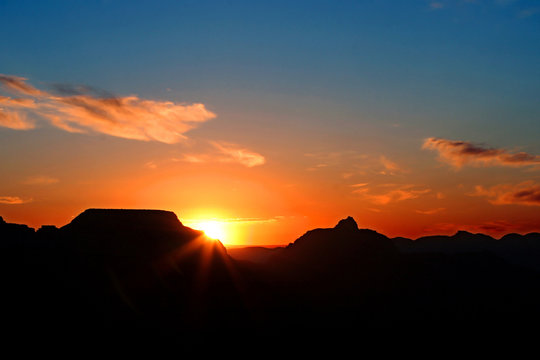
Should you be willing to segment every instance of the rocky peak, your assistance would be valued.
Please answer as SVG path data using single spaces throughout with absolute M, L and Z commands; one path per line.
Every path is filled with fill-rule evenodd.
M 341 219 L 335 227 L 335 229 L 342 230 L 350 231 L 353 230 L 358 230 L 358 226 L 355 220 L 350 216 L 349 216 L 345 219 Z

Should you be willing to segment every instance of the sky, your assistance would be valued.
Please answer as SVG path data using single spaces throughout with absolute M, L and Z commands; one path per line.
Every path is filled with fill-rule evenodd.
M 1 1 L 0 6 L 0 183 L 0 215 L 8 222 L 24 223 L 36 228 L 48 224 L 63 226 L 86 208 L 139 208 L 172 210 L 188 227 L 213 221 L 221 226 L 221 240 L 228 245 L 274 245 L 290 243 L 310 228 L 333 227 L 340 219 L 353 215 L 360 227 L 374 229 L 388 236 L 418 237 L 431 234 L 451 234 L 460 229 L 501 237 L 504 233 L 540 231 L 540 2 L 523 0 L 367 1 Z

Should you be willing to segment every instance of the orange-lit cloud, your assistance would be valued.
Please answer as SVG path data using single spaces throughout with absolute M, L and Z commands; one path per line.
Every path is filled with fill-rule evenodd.
M 319 169 L 322 169 L 328 167 L 328 164 L 322 163 L 320 163 L 306 169 L 308 171 L 315 171 Z
M 16 108 L 18 107 L 23 108 L 32 108 L 36 107 L 35 101 L 33 99 L 27 98 L 13 98 L 4 96 L 0 96 L 0 106 Z
M 382 192 L 373 193 L 371 189 L 365 186 L 362 186 L 352 192 L 360 196 L 360 197 L 378 205 L 386 205 L 393 202 L 397 202 L 412 199 L 418 198 L 422 195 L 429 193 L 432 189 L 414 189 L 415 185 L 401 185 L 396 188 Z M 386 184 L 388 185 L 395 186 L 392 184 Z
M 313 171 L 326 169 L 333 171 L 337 168 L 347 171 L 341 172 L 341 177 L 347 179 L 357 175 L 375 174 L 380 175 L 396 175 L 410 172 L 384 155 L 366 154 L 351 150 L 345 151 L 340 151 L 313 153 L 304 153 L 305 157 L 318 161 L 305 169 L 308 171 Z
M 23 180 L 23 184 L 30 185 L 47 185 L 54 184 L 59 182 L 59 179 L 47 176 L 35 176 L 27 178 L 24 182 Z
M 248 167 L 252 167 L 262 165 L 266 162 L 265 158 L 261 155 L 239 146 L 235 144 L 220 142 L 212 142 L 213 146 L 218 150 L 221 155 L 218 161 L 225 162 L 235 162 L 239 163 Z
M 445 210 L 445 208 L 434 208 L 436 209 L 420 210 L 416 210 L 415 212 L 419 214 L 427 215 L 431 215 L 439 213 Z
M 92 131 L 123 138 L 147 141 L 157 141 L 170 144 L 178 142 L 185 138 L 185 133 L 199 124 L 217 116 L 210 111 L 202 104 L 179 104 L 169 101 L 161 101 L 142 99 L 136 96 L 117 97 L 109 96 L 105 97 L 89 93 L 77 93 L 73 95 L 58 95 L 37 89 L 27 84 L 25 78 L 5 75 L 0 75 L 0 84 L 8 91 L 18 93 L 28 97 L 22 99 L 0 98 L 0 106 L 8 111 L 4 110 L 0 119 L 0 126 L 9 127 L 13 129 L 30 129 L 34 125 L 26 120 L 26 114 L 30 113 L 47 120 L 54 126 L 69 132 L 84 133 Z
M 248 167 L 263 165 L 266 161 L 265 157 L 258 153 L 243 147 L 237 144 L 211 141 L 199 142 L 199 146 L 203 146 L 196 152 L 183 154 L 158 163 L 155 161 L 151 161 L 144 164 L 147 168 L 155 169 L 156 168 L 164 163 L 175 162 L 186 162 L 194 164 L 221 163 L 236 163 Z
M 400 172 L 407 172 L 402 168 L 398 165 L 398 164 L 394 162 L 382 155 L 381 155 L 379 159 L 381 163 L 384 168 L 384 170 L 380 172 L 380 174 L 385 175 L 393 175 Z
M 174 158 L 173 161 L 183 161 L 191 163 L 205 163 L 209 161 L 211 161 L 209 156 L 204 154 L 185 154 L 180 158 Z
M 372 195 L 371 198 L 372 202 L 382 205 L 388 204 L 388 203 L 418 198 L 418 197 L 431 191 L 430 189 L 418 190 L 414 190 L 399 189 L 395 190 L 392 190 L 386 193 L 378 195 Z
M 481 186 L 476 186 L 475 193 L 470 194 L 474 196 L 485 196 L 493 204 L 499 205 L 508 204 L 516 204 L 534 206 L 540 206 L 540 184 L 530 181 L 526 181 L 516 185 L 508 184 L 495 185 L 495 186 L 489 188 L 485 188 Z
M 26 203 L 31 202 L 31 199 L 23 199 L 19 197 L 15 196 L 0 196 L 0 204 L 6 204 L 11 205 L 22 204 Z
M 498 220 L 492 221 L 487 222 L 474 226 L 475 225 L 467 227 L 473 231 L 483 232 L 487 232 L 494 233 L 492 232 L 501 233 L 505 233 L 519 229 L 524 225 L 520 224 L 516 224 L 503 220 Z
M 35 128 L 35 126 L 33 122 L 27 119 L 27 115 L 23 113 L 13 112 L 14 111 L 8 112 L 2 111 L 2 108 L 0 108 L 0 126 L 5 127 L 16 130 L 27 130 Z
M 488 148 L 465 141 L 457 141 L 438 138 L 429 138 L 424 141 L 422 148 L 438 151 L 440 160 L 445 161 L 458 169 L 467 164 L 479 166 L 510 166 L 515 167 L 535 165 L 540 165 L 540 156 L 536 155 L 532 155 L 524 152 L 518 152 L 512 153 L 505 149 L 492 148 Z
M 27 79 L 22 77 L 0 74 L 0 84 L 1 84 L 8 89 L 14 92 L 20 93 L 24 95 L 33 96 L 43 96 L 47 94 L 26 83 Z

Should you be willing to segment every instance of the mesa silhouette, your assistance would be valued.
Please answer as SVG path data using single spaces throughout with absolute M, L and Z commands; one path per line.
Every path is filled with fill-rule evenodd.
M 310 230 L 287 246 L 273 249 L 257 248 L 227 249 L 218 241 L 207 238 L 202 232 L 183 226 L 173 212 L 155 210 L 88 209 L 61 228 L 46 225 L 36 231 L 24 225 L 8 224 L 0 217 L 1 280 L 3 285 L 2 316 L 12 338 L 28 337 L 28 326 L 43 339 L 92 336 L 93 341 L 109 339 L 202 339 L 208 334 L 267 334 L 335 334 L 337 328 L 351 334 L 369 331 L 425 329 L 442 332 L 476 329 L 491 330 L 522 327 L 540 320 L 538 305 L 540 298 L 540 234 L 509 234 L 497 240 L 488 236 L 460 231 L 452 236 L 433 236 L 416 239 L 389 238 L 372 230 L 360 229 L 352 217 L 341 220 L 334 228 Z

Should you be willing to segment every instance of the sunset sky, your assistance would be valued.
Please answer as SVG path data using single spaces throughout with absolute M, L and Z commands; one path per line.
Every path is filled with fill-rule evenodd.
M 0 5 L 0 214 L 5 220 L 37 227 L 45 224 L 64 225 L 86 208 L 144 208 L 173 210 L 184 224 L 195 227 L 202 222 L 215 221 L 222 225 L 225 244 L 269 245 L 290 243 L 310 228 L 334 226 L 342 217 L 353 216 L 361 227 L 374 229 L 388 236 L 417 237 L 428 234 L 451 234 L 460 229 L 500 236 L 506 233 L 540 231 L 540 2 L 520 0 L 358 1 L 4 1 Z

